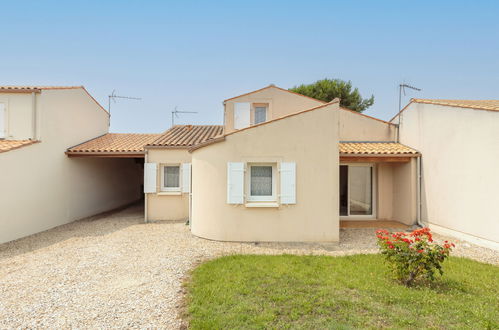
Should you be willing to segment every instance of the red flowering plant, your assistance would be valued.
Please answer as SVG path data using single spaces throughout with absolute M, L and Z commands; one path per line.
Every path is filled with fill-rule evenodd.
M 412 233 L 395 232 L 391 233 L 386 230 L 376 230 L 377 243 L 381 252 L 390 266 L 397 280 L 407 286 L 411 286 L 416 282 L 422 280 L 434 281 L 436 270 L 443 276 L 442 263 L 448 257 L 452 249 L 455 245 L 446 241 L 441 245 L 434 242 L 429 228 L 416 229 Z

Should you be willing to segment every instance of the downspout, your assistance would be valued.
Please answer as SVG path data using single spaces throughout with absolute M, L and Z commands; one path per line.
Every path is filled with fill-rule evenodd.
M 422 218 L 421 214 L 422 208 L 422 197 L 421 199 L 422 192 L 421 185 L 422 181 L 421 170 L 421 155 L 419 155 L 416 160 L 417 162 L 416 178 L 417 182 L 416 202 L 417 219 L 417 225 L 421 227 L 424 227 L 424 225 L 421 218 Z
M 35 92 L 33 92 L 31 93 L 32 97 L 32 140 L 38 140 L 37 137 L 37 117 L 36 100 L 36 96 Z
M 147 223 L 148 221 L 148 194 L 144 192 L 144 222 Z M 145 174 L 145 165 L 148 161 L 148 152 L 147 148 L 144 148 L 145 153 L 144 156 L 144 164 L 143 171 Z M 145 175 L 144 176 L 145 178 Z M 145 182 L 144 183 L 145 185 Z

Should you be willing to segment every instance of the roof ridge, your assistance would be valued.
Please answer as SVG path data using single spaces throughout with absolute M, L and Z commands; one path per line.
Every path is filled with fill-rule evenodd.
M 277 86 L 273 84 L 271 84 L 267 86 L 253 91 L 229 98 L 224 100 L 224 102 L 232 100 L 241 97 L 253 94 L 262 91 L 266 89 L 273 88 L 293 94 L 303 97 L 308 98 L 321 103 L 327 104 L 328 102 L 323 101 L 309 96 L 294 92 Z

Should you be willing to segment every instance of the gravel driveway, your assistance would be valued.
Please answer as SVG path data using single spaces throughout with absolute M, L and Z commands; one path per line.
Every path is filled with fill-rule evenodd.
M 197 262 L 222 255 L 238 253 L 276 254 L 285 253 L 342 255 L 362 252 L 371 253 L 376 252 L 372 229 L 353 229 L 341 230 L 341 244 L 271 244 L 227 243 L 204 240 L 191 235 L 186 225 L 182 223 L 161 222 L 142 224 L 142 206 L 133 206 L 121 211 L 68 224 L 13 242 L 0 245 L 0 328 L 33 327 L 66 328 L 153 327 L 158 328 L 179 328 L 181 324 L 178 314 L 182 278 Z M 467 256 L 490 263 L 499 264 L 499 253 L 459 241 L 454 255 Z

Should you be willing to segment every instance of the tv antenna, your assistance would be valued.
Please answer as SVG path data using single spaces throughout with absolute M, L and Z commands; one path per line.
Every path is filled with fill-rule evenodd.
M 111 94 L 112 95 L 108 95 L 108 108 L 109 116 L 111 116 L 111 100 L 115 103 L 116 103 L 116 99 L 124 99 L 137 100 L 141 100 L 142 98 L 135 97 L 125 96 L 116 95 L 116 91 L 114 89 Z
M 397 134 L 397 142 L 399 142 L 399 131 L 400 127 L 401 119 L 400 111 L 402 110 L 401 101 L 403 92 L 404 96 L 406 95 L 406 88 L 411 89 L 417 91 L 421 91 L 421 89 L 407 84 L 405 83 L 401 83 L 403 84 L 399 84 L 399 102 L 398 115 Z
M 177 110 L 177 106 L 175 106 L 174 111 L 170 112 L 172 113 L 172 125 L 171 125 L 173 128 L 174 124 L 174 120 L 176 116 L 176 118 L 180 117 L 177 115 L 180 113 L 190 113 L 195 114 L 199 112 L 187 111 L 181 111 Z

